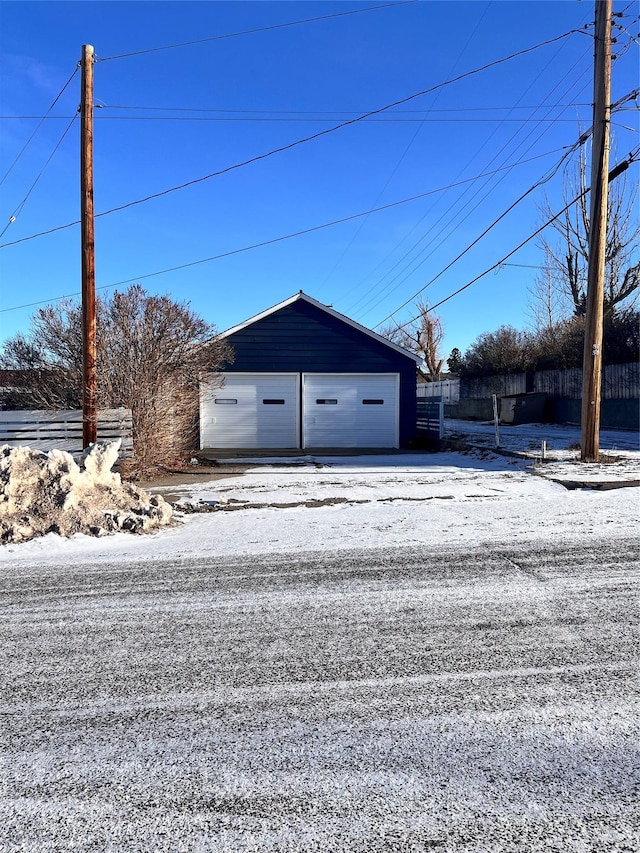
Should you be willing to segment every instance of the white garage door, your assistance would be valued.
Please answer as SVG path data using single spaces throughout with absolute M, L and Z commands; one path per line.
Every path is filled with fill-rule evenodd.
M 276 448 L 293 449 L 299 447 L 299 374 L 258 374 L 226 373 L 223 387 L 213 389 L 204 383 L 201 395 L 201 447 L 244 449 Z
M 303 374 L 303 446 L 310 448 L 346 447 L 377 448 L 397 448 L 399 444 L 399 378 L 397 374 Z

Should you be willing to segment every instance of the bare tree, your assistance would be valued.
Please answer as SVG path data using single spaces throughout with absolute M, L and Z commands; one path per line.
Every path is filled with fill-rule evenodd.
M 63 300 L 55 305 L 51 305 L 37 311 L 32 318 L 30 332 L 27 336 L 19 334 L 7 340 L 0 355 L 0 367 L 12 373 L 11 387 L 3 396 L 2 402 L 5 408 L 73 409 L 82 408 L 82 331 L 80 306 L 70 300 Z
M 423 358 L 423 365 L 418 365 L 418 373 L 426 381 L 433 381 L 439 378 L 445 360 L 440 354 L 440 348 L 444 335 L 440 318 L 429 310 L 427 304 L 421 300 L 416 305 L 417 317 L 407 325 L 390 324 L 381 329 L 381 334 L 388 339 Z
M 532 292 L 532 308 L 537 327 L 542 328 L 550 322 L 567 319 L 570 315 L 583 316 L 585 312 L 589 246 L 588 241 L 590 223 L 589 194 L 585 192 L 575 204 L 571 204 L 562 216 L 553 223 L 550 231 L 542 232 L 539 243 L 544 255 L 543 275 Z M 640 223 L 637 216 L 637 185 L 629 186 L 624 173 L 610 184 L 608 202 L 608 221 L 605 260 L 605 313 L 609 313 L 619 305 L 637 294 L 640 284 L 640 262 L 638 258 L 638 247 L 640 236 Z M 564 171 L 563 196 L 566 206 L 588 187 L 586 157 L 582 148 L 580 156 L 572 171 Z M 549 201 L 545 200 L 540 211 L 545 220 L 554 217 Z
M 553 276 L 549 265 L 545 265 L 540 274 L 536 278 L 533 285 L 529 290 L 529 312 L 534 330 L 540 332 L 552 329 L 558 324 L 564 322 L 567 317 L 567 308 L 565 295 L 558 288 L 557 280 Z
M 218 336 L 215 329 L 184 304 L 177 303 L 168 296 L 151 296 L 138 284 L 97 303 L 98 353 L 98 397 L 100 407 L 126 407 L 132 410 L 134 440 L 135 468 L 143 470 L 162 463 L 166 464 L 194 450 L 198 424 L 199 376 L 201 372 L 215 373 L 232 357 L 229 347 Z M 6 342 L 0 358 L 0 368 L 16 371 L 21 386 L 14 394 L 19 404 L 45 408 L 80 408 L 82 399 L 82 350 L 81 311 L 77 303 L 66 301 L 36 311 L 29 336 L 18 335 Z

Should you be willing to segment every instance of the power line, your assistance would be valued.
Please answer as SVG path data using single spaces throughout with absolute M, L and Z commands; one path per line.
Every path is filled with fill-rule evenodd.
M 358 115 L 366 111 L 362 109 L 354 110 L 265 110 L 206 108 L 184 107 L 157 107 L 151 106 L 117 105 L 101 103 L 97 104 L 95 108 L 150 111 L 186 112 L 243 113 L 257 114 L 280 115 Z M 501 110 L 528 109 L 545 109 L 550 105 L 544 104 L 526 105 L 483 107 L 476 106 L 468 107 L 442 108 L 430 108 L 426 110 L 414 110 L 398 111 L 398 113 L 421 113 L 428 112 L 432 113 L 449 112 L 480 112 Z M 579 103 L 571 102 L 570 103 L 554 104 L 555 107 L 593 106 L 590 102 Z
M 310 23 L 342 17 L 415 3 L 418 0 L 402 0 L 401 2 L 387 3 L 387 4 L 353 10 L 273 25 L 200 39 L 142 50 L 98 59 L 99 62 L 103 62 L 172 49 L 200 44 L 268 31 L 280 29 L 303 24 Z
M 538 187 L 547 182 L 555 175 L 565 159 L 574 151 L 586 142 L 592 133 L 591 128 L 582 134 L 563 156 L 550 174 L 541 179 L 528 190 L 504 212 L 477 238 L 451 262 L 415 294 L 395 310 L 400 310 L 432 284 L 465 254 L 497 224 L 506 215 L 529 194 Z M 613 104 L 612 108 L 619 109 L 622 104 L 637 96 L 637 89 L 621 98 Z M 616 170 L 612 170 L 610 179 L 613 180 L 617 175 Z M 392 315 L 389 315 L 384 321 L 390 319 Z
M 487 186 L 488 181 L 455 213 L 450 217 L 446 223 L 442 224 L 442 220 L 452 211 L 459 207 L 462 200 L 471 188 L 467 187 L 454 203 L 439 218 L 438 222 L 441 226 L 436 238 L 443 237 L 437 245 L 431 244 L 420 249 L 413 259 L 408 260 L 404 267 L 396 273 L 392 279 L 386 285 L 382 284 L 386 278 L 426 240 L 433 230 L 433 226 L 419 238 L 387 272 L 379 279 L 377 283 L 358 299 L 355 304 L 357 305 L 368 299 L 364 307 L 365 313 L 369 313 L 384 299 L 384 294 L 388 295 L 398 289 L 405 280 L 413 273 L 451 236 L 454 223 L 459 219 L 458 226 L 463 223 L 481 203 L 496 189 L 499 184 L 507 176 L 503 176 L 493 187 L 486 192 L 483 198 L 478 200 L 473 208 L 469 210 L 460 222 L 460 218 L 464 211 Z M 509 144 L 516 139 L 518 133 L 515 133 L 499 152 L 494 153 L 491 164 L 498 158 Z M 428 247 L 430 251 L 428 255 L 421 260 L 420 259 Z M 532 148 L 536 141 L 532 141 L 529 146 L 528 151 Z M 483 147 L 487 145 L 491 137 L 485 141 Z M 549 113 L 554 108 L 552 104 L 548 109 Z M 422 217 L 421 222 L 428 215 L 429 211 Z M 554 87 L 552 92 L 558 88 L 559 82 Z M 479 152 L 477 150 L 473 159 L 477 157 Z M 408 271 L 412 265 L 414 270 Z M 399 283 L 394 284 L 400 277 Z M 446 229 L 450 230 L 445 235 Z M 405 272 L 404 278 L 400 278 Z M 530 134 L 527 139 L 531 140 Z M 519 143 L 519 147 L 523 144 Z
M 384 184 L 378 193 L 374 201 L 374 206 L 377 205 L 401 166 L 426 123 L 428 117 L 439 98 L 442 92 L 438 92 L 432 97 L 428 112 L 424 113 L 422 119 L 412 135 L 401 156 L 388 176 Z M 350 251 L 368 221 L 368 216 L 360 221 L 349 242 L 321 284 L 321 287 L 326 285 L 327 281 L 330 281 L 341 264 Z M 455 72 L 461 59 L 476 33 L 487 12 L 488 7 L 486 7 L 476 22 L 474 29 L 469 34 L 466 42 L 462 47 L 451 67 L 446 73 L 450 75 Z
M 621 128 L 620 129 L 636 133 L 638 130 L 638 128 L 622 124 L 623 123 L 617 122 L 613 122 L 612 120 L 611 125 L 619 128 Z
M 622 109 L 624 104 L 638 97 L 638 90 L 634 89 L 619 99 L 611 105 L 612 112 L 616 112 Z M 577 145 L 581 143 L 581 140 L 584 141 L 586 140 L 590 133 L 590 131 L 586 132 L 588 133 L 583 134 L 580 138 L 572 147 L 569 151 L 568 151 L 566 156 L 571 153 L 571 150 L 575 149 Z M 405 253 L 405 254 L 392 268 L 389 272 L 393 271 L 398 264 L 403 260 L 406 258 L 410 251 L 411 251 L 416 248 L 418 244 L 415 244 L 409 252 Z M 404 272 L 405 272 L 410 265 L 410 263 L 415 263 L 416 258 L 414 261 L 408 263 L 402 271 L 396 275 L 394 279 L 392 279 L 391 284 Z M 400 285 L 404 281 L 407 279 L 410 273 L 408 273 L 401 282 L 394 287 L 393 290 L 396 290 Z M 356 303 L 356 305 L 360 303 L 365 299 L 368 294 L 368 293 L 358 299 Z M 378 283 L 376 286 L 377 287 L 381 284 L 383 280 L 389 273 L 387 273 Z M 381 297 L 376 300 L 376 305 L 379 304 L 383 297 Z M 441 271 L 436 278 L 448 269 L 448 267 L 444 269 L 446 270 Z M 372 309 L 373 308 L 369 308 L 365 313 L 369 313 Z M 387 294 L 388 293 L 393 291 L 389 291 L 389 287 L 387 287 L 386 290 Z M 421 239 L 421 242 L 427 235 L 425 234 Z M 433 254 L 434 249 L 432 247 L 431 253 L 429 254 Z M 415 266 L 413 271 L 414 273 L 417 268 L 417 266 Z M 376 297 L 372 297 L 368 304 Z M 451 221 L 447 224 L 451 224 L 454 220 L 449 220 Z M 471 244 L 471 245 L 466 251 L 474 245 L 475 244 Z M 443 240 L 436 249 L 437 248 L 445 241 Z M 421 261 L 419 265 L 421 265 L 425 261 Z M 441 234 L 444 229 L 443 228 L 440 232 L 440 234 Z M 434 279 L 429 283 L 433 283 Z M 546 178 L 545 181 L 549 179 L 550 178 Z M 424 248 L 421 253 L 424 252 Z M 467 192 L 468 190 L 464 191 Z M 489 227 L 493 227 L 493 224 L 492 226 Z M 428 286 L 427 284 L 425 287 Z M 404 304 L 403 306 L 400 307 L 404 307 Z M 558 168 L 557 166 L 556 169 Z M 476 207 L 478 206 L 477 204 Z M 496 224 L 495 222 L 494 225 Z M 412 300 L 407 300 L 410 301 Z M 406 302 L 405 305 L 407 304 Z M 389 318 L 384 318 L 387 319 Z
M 562 164 L 571 153 L 585 143 L 591 134 L 591 130 L 581 136 L 563 155 L 555 166 L 542 178 L 534 184 L 517 199 L 486 228 L 463 250 L 426 284 L 395 310 L 401 310 L 418 296 L 453 266 L 482 239 L 521 202 L 536 189 L 551 179 L 558 171 Z M 379 326 L 387 320 L 392 318 L 394 312 L 375 325 Z
M 545 268 L 539 265 L 525 264 L 505 263 L 500 265 L 502 267 L 514 267 L 518 268 L 537 269 L 543 269 Z
M 0 181 L 0 185 L 2 185 L 17 163 L 37 133 L 45 119 L 47 119 L 49 114 L 73 79 L 79 67 L 76 65 L 75 69 L 51 104 L 45 115 L 41 118 L 40 122 L 36 127 L 29 138 L 12 163 L 9 168 Z
M 399 271 L 389 283 L 389 285 L 400 279 L 390 292 L 388 285 L 385 291 L 388 294 L 396 290 L 432 256 L 467 219 L 480 207 L 507 177 L 508 173 L 501 176 L 492 187 L 488 187 L 489 181 L 485 181 L 483 186 L 478 189 L 447 222 L 442 225 L 432 242 L 423 246 L 411 261 L 407 262 L 403 269 Z M 550 179 L 555 172 L 542 179 L 523 194 L 516 204 L 523 200 L 531 192 Z M 419 244 L 425 241 L 430 232 L 429 230 L 411 249 L 416 249 Z M 457 200 L 458 204 L 469 190 L 468 187 Z M 533 146 L 540 138 L 533 140 L 527 150 L 531 150 Z M 444 215 L 455 209 L 455 205 L 451 205 Z M 441 237 L 438 243 L 433 242 Z M 401 260 L 407 257 L 408 251 Z M 468 248 L 472 248 L 474 242 Z M 467 213 L 463 212 L 468 208 Z M 497 219 L 494 225 L 500 220 Z M 424 254 L 429 249 L 428 254 Z M 376 304 L 380 302 L 380 297 Z M 405 273 L 407 274 L 400 278 Z
M 14 211 L 4 228 L 0 233 L 0 239 L 5 234 L 10 225 L 14 223 L 22 211 L 29 197 L 58 149 L 78 116 L 76 114 L 71 120 L 62 134 L 42 168 L 30 187 L 22 201 Z
M 429 310 L 434 310 L 467 289 L 489 273 L 503 265 L 511 257 L 566 212 L 569 208 L 590 191 L 590 186 L 583 190 L 569 203 L 501 259 L 467 283 L 433 305 L 429 306 Z M 609 181 L 614 179 L 631 165 L 640 156 L 640 146 L 635 152 L 631 152 L 626 160 L 616 165 L 609 173 Z M 416 316 L 397 327 L 402 330 L 420 317 Z M 377 324 L 373 328 L 378 327 L 388 319 L 392 318 L 394 312 Z M 409 303 L 405 303 L 396 310 L 400 310 Z
M 503 170 L 511 169 L 516 165 L 524 164 L 556 152 L 552 151 L 518 163 L 509 165 L 485 174 L 462 180 L 455 183 L 375 208 L 296 232 L 243 247 L 213 256 L 146 274 L 129 279 L 98 287 L 99 290 L 107 289 L 191 267 L 270 245 L 337 225 L 418 200 L 430 195 L 446 191 L 466 183 L 471 182 Z M 5 313 L 65 299 L 79 294 L 73 293 L 8 308 L 0 308 L 0 313 Z
M 326 123 L 335 121 L 335 118 L 313 117 L 250 117 L 232 116 L 226 117 L 174 116 L 158 117 L 136 116 L 95 116 L 95 121 L 160 122 L 238 122 L 271 123 Z M 362 123 L 483 123 L 498 121 L 505 123 L 526 123 L 531 122 L 542 123 L 546 122 L 555 124 L 575 122 L 575 119 L 569 119 L 555 118 L 543 119 L 532 116 L 519 118 L 481 117 L 475 118 L 431 118 L 423 117 L 407 118 L 385 117 L 361 119 Z M 0 116 L 1 121 L 16 118 L 26 120 L 39 118 L 36 116 Z M 57 116 L 49 118 L 60 119 L 69 119 L 71 116 Z
M 428 94 L 472 76 L 559 41 L 583 30 L 574 29 L 546 41 L 491 62 L 431 87 L 339 124 L 265 153 L 201 177 L 96 214 L 96 218 L 118 212 L 203 182 L 268 158 L 352 125 Z M 71 227 L 78 224 L 78 220 L 8 243 L 0 244 L 0 249 Z
M 107 103 L 95 103 L 94 109 L 136 110 L 154 112 L 169 112 L 235 114 L 230 116 L 222 115 L 220 119 L 234 118 L 236 114 L 251 120 L 260 120 L 261 116 L 280 117 L 284 120 L 297 120 L 298 115 L 315 119 L 334 120 L 334 116 L 359 116 L 364 110 L 285 110 L 213 108 L 181 107 L 162 107 L 106 104 Z M 430 113 L 465 113 L 547 109 L 551 106 L 557 108 L 592 107 L 590 102 L 572 102 L 568 103 L 484 107 L 470 106 L 450 108 L 431 108 L 424 110 L 397 110 L 395 116 L 421 116 Z M 0 115 L 1 120 L 67 119 L 71 116 Z M 168 117 L 171 121 L 174 117 Z

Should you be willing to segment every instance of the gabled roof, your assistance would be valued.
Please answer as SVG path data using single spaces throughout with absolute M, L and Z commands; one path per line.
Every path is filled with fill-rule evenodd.
M 253 317 L 221 333 L 220 337 L 226 338 L 251 325 L 300 300 L 304 301 L 344 323 L 361 332 L 374 340 L 419 363 L 423 362 L 422 358 L 382 336 L 363 326 L 332 308 L 319 302 L 303 292 L 300 292 Z

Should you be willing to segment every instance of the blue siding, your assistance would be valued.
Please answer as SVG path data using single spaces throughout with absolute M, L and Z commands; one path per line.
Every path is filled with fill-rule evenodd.
M 228 336 L 227 340 L 234 351 L 234 361 L 223 369 L 232 372 L 243 372 L 390 373 L 398 373 L 400 377 L 400 444 L 405 447 L 416 432 L 416 366 L 413 360 L 325 312 L 305 300 L 300 299 Z

